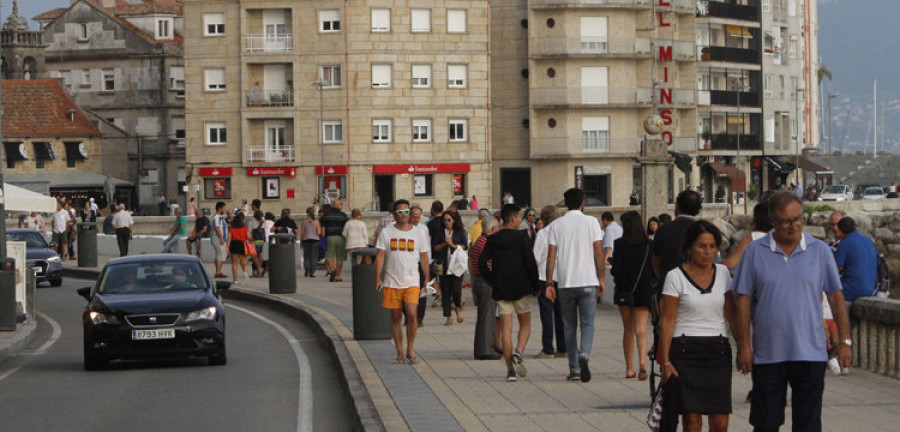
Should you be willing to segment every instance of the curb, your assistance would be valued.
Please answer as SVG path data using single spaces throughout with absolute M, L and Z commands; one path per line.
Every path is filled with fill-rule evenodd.
M 0 362 L 4 361 L 9 358 L 16 356 L 21 349 L 31 343 L 35 339 L 37 323 L 31 322 L 23 324 L 14 332 L 13 336 L 1 342 L 0 343 Z
M 337 331 L 324 317 L 297 301 L 232 286 L 221 293 L 224 298 L 252 302 L 285 314 L 308 325 L 328 351 L 338 369 L 345 393 L 354 409 L 355 430 L 378 432 L 386 431 L 374 403 L 346 346 Z M 95 279 L 99 277 L 100 272 L 95 270 L 63 268 L 64 277 Z M 32 329 L 29 341 L 34 337 Z M 0 361 L 4 357 L 0 351 Z

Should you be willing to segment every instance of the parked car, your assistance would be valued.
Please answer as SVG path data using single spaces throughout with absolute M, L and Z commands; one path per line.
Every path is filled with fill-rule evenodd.
M 22 241 L 26 243 L 26 265 L 32 268 L 35 272 L 38 283 L 43 282 L 49 282 L 52 287 L 59 287 L 62 283 L 62 262 L 58 254 L 54 249 L 55 243 L 48 243 L 40 233 L 34 229 L 18 228 L 6 230 L 6 241 Z
M 105 367 L 110 360 L 207 357 L 210 365 L 223 365 L 227 362 L 225 338 L 225 310 L 219 298 L 220 292 L 230 286 L 231 282 L 212 280 L 197 257 L 189 255 L 153 254 L 117 258 L 109 261 L 102 271 L 95 286 L 81 288 L 76 291 L 89 302 L 83 312 L 84 344 L 84 366 L 87 371 Z
M 874 186 L 876 187 L 869 187 L 865 189 L 862 195 L 862 199 L 867 200 L 881 200 L 886 198 L 887 196 L 882 187 Z
M 818 199 L 818 201 L 829 201 L 840 202 L 853 200 L 853 193 L 849 185 L 833 185 L 826 188 L 821 194 Z

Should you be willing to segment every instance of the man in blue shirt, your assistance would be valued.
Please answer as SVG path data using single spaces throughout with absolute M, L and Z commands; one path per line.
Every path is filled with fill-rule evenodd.
M 837 224 L 836 236 L 840 240 L 835 255 L 841 278 L 843 296 L 848 310 L 853 301 L 860 297 L 872 296 L 876 288 L 877 276 L 877 252 L 872 242 L 856 230 L 855 221 L 849 217 L 843 217 Z
M 752 373 L 753 385 L 750 420 L 756 432 L 777 431 L 784 421 L 787 384 L 792 387 L 792 421 L 794 430 L 811 431 L 821 430 L 821 411 L 825 369 L 828 356 L 823 325 L 822 294 L 826 294 L 838 327 L 840 342 L 835 349 L 842 368 L 851 365 L 850 330 L 837 269 L 832 263 L 830 249 L 826 244 L 804 233 L 804 215 L 801 200 L 790 191 L 781 191 L 768 198 L 769 216 L 774 229 L 769 235 L 748 245 L 742 257 L 731 289 L 738 295 L 738 328 L 734 331 L 738 348 L 736 365 L 743 374 Z M 751 347 L 751 319 L 753 327 Z

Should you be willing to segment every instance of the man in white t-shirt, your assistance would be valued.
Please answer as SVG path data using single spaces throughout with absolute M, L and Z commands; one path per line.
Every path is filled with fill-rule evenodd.
M 591 378 L 588 362 L 593 340 L 594 319 L 597 301 L 603 295 L 605 288 L 605 272 L 603 243 L 604 233 L 597 218 L 585 215 L 582 211 L 584 204 L 584 192 L 576 187 L 565 191 L 564 198 L 568 211 L 550 225 L 548 236 L 548 254 L 545 274 L 550 275 L 557 274 L 557 281 L 547 281 L 545 297 L 552 302 L 559 295 L 570 372 L 566 379 L 588 382 Z M 576 341 L 576 332 L 580 322 L 581 330 L 580 345 Z
M 223 264 L 227 256 L 228 238 L 228 224 L 226 216 L 226 204 L 220 200 L 215 206 L 216 213 L 211 222 L 212 226 L 210 230 L 211 234 L 210 239 L 214 252 L 215 278 L 224 278 L 228 277 L 222 271 Z
M 120 252 L 120 256 L 127 256 L 129 243 L 134 231 L 132 231 L 134 222 L 130 212 L 126 210 L 125 204 L 119 204 L 116 212 L 113 218 L 113 226 L 115 229 L 117 241 Z
M 397 353 L 395 363 L 400 364 L 404 363 L 404 353 L 402 343 L 402 329 L 401 322 L 404 310 L 409 318 L 416 317 L 420 291 L 420 282 L 419 267 L 428 281 L 429 279 L 428 251 L 430 246 L 427 234 L 422 230 L 409 223 L 410 205 L 408 201 L 400 199 L 393 206 L 396 223 L 383 229 L 376 246 L 378 250 L 376 258 L 376 290 L 383 293 L 383 307 L 391 310 L 392 333 Z M 417 319 L 407 319 L 407 348 L 405 356 L 411 365 L 418 364 L 418 359 L 414 350 L 414 345 L 417 328 Z
M 73 220 L 71 214 L 64 208 L 64 204 L 59 200 L 57 203 L 57 211 L 53 214 L 52 223 L 52 230 L 53 232 L 52 241 L 56 243 L 57 252 L 58 252 L 62 260 L 66 260 L 67 256 L 69 236 L 68 226 Z

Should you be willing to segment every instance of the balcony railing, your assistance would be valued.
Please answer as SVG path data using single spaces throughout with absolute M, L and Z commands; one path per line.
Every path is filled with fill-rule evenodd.
M 262 147 L 251 147 L 247 148 L 247 161 L 250 163 L 274 163 L 295 162 L 295 146 L 264 146 Z
M 710 90 L 710 105 L 738 106 L 743 107 L 761 107 L 758 93 L 748 92 Z
M 294 106 L 294 99 L 292 91 L 286 90 L 271 91 L 269 90 L 250 90 L 247 94 L 247 107 L 290 107 Z
M 650 38 L 621 37 L 613 36 L 611 37 L 564 37 L 532 38 L 532 53 L 537 56 L 556 55 L 588 54 L 619 55 L 625 56 L 632 55 L 650 55 Z
M 758 21 L 758 10 L 756 6 L 741 5 L 726 3 L 718 1 L 707 1 L 707 14 L 701 14 L 698 10 L 697 17 L 713 17 L 752 21 Z
M 249 35 L 245 36 L 246 45 L 244 50 L 249 53 L 289 53 L 293 51 L 293 42 L 292 35 L 288 34 L 277 34 L 273 35 Z
M 710 141 L 710 150 L 738 150 L 738 138 L 737 134 L 723 134 L 714 134 Z M 740 150 L 745 150 L 749 151 L 756 150 L 762 150 L 760 137 L 754 134 L 740 135 Z
M 700 56 L 699 61 L 717 61 L 752 64 L 760 64 L 759 51 L 750 49 L 713 46 L 703 47 L 699 48 Z

